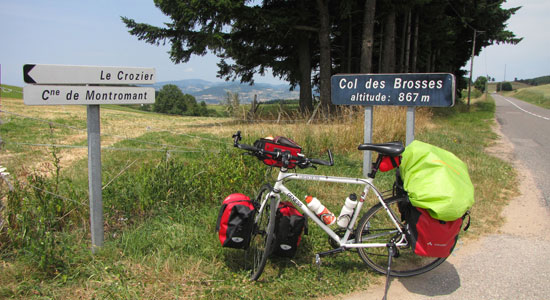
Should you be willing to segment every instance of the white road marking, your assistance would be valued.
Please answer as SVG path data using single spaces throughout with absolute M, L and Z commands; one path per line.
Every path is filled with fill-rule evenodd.
M 516 104 L 514 103 L 510 100 L 503 96 L 501 96 L 501 97 L 520 110 L 524 112 L 534 116 L 537 117 L 541 118 L 545 120 L 550 120 L 550 118 L 542 116 L 539 115 L 526 110 L 522 108 Z

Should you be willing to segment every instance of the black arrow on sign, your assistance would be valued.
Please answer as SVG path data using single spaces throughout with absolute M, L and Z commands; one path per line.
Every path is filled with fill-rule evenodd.
M 23 66 L 24 76 L 24 81 L 25 83 L 29 83 L 33 84 L 37 82 L 29 75 L 29 73 L 35 66 L 35 64 L 26 64 Z

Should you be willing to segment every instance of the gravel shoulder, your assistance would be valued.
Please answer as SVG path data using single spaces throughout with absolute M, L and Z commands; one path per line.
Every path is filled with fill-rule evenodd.
M 422 275 L 409 278 L 393 278 L 387 299 L 548 299 L 550 292 L 550 261 L 548 257 L 550 246 L 550 235 L 546 232 L 550 226 L 550 213 L 548 207 L 529 170 L 517 160 L 513 144 L 501 133 L 499 128 L 494 129 L 502 136 L 498 143 L 488 151 L 508 161 L 512 161 L 520 179 L 520 195 L 510 201 L 502 213 L 506 221 L 497 233 L 485 236 L 473 241 L 459 242 L 456 249 L 446 262 L 434 270 Z M 350 300 L 367 299 L 382 299 L 384 292 L 383 277 L 379 283 L 368 287 L 367 290 L 329 298 Z

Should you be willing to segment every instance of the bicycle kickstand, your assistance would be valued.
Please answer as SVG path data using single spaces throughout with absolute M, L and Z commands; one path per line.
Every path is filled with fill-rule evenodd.
M 387 300 L 387 295 L 391 281 L 390 275 L 391 271 L 391 267 L 392 259 L 395 254 L 395 242 L 391 242 L 387 244 L 388 252 L 388 263 L 386 277 L 386 282 L 385 287 L 384 296 L 381 300 Z
M 316 254 L 315 257 L 315 263 L 317 267 L 317 280 L 320 281 L 322 276 L 321 269 L 321 258 L 319 254 Z

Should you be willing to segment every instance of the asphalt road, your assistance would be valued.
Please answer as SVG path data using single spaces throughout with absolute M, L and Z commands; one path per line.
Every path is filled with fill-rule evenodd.
M 393 279 L 388 295 L 388 299 L 511 299 L 550 299 L 550 236 L 547 232 L 550 228 L 550 212 L 549 208 L 550 182 L 547 178 L 550 168 L 550 111 L 510 98 L 493 94 L 497 106 L 496 116 L 503 137 L 497 151 L 500 157 L 510 160 L 518 170 L 521 195 L 511 201 L 503 212 L 506 222 L 498 232 L 464 244 L 460 241 L 453 253 L 444 264 L 429 272 L 418 276 L 407 278 Z M 371 286 L 367 290 L 332 298 L 349 300 L 370 299 L 382 299 L 384 288 L 383 283 Z
M 546 109 L 509 97 L 493 94 L 497 107 L 496 114 L 498 123 L 501 125 L 501 131 L 513 143 L 517 157 L 531 172 L 534 177 L 537 186 L 541 191 L 547 205 L 550 205 L 550 181 L 547 176 L 550 172 L 550 110 Z

